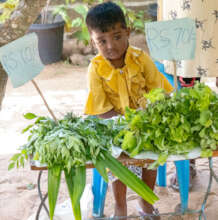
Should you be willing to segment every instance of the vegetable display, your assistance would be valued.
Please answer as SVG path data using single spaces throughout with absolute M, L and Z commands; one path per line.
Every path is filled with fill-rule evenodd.
M 201 157 L 208 157 L 212 156 L 212 151 L 216 150 L 218 145 L 218 95 L 207 86 L 198 82 L 193 88 L 184 88 L 170 95 L 164 93 L 163 89 L 155 89 L 144 95 L 147 102 L 147 107 L 143 110 L 134 110 L 126 107 L 125 116 L 121 116 L 114 119 L 102 119 L 91 116 L 84 118 L 68 114 L 62 119 L 56 122 L 50 118 L 42 117 L 38 117 L 31 113 L 26 113 L 25 118 L 35 120 L 34 124 L 28 126 L 23 132 L 29 131 L 28 143 L 22 147 L 20 153 L 15 154 L 11 159 L 10 168 L 24 166 L 24 162 L 31 157 L 39 162 L 48 166 L 48 194 L 50 218 L 52 220 L 59 191 L 61 174 L 63 170 L 68 188 L 74 214 L 76 220 L 81 220 L 80 199 L 85 187 L 86 179 L 86 164 L 91 161 L 107 183 L 108 179 L 106 168 L 107 168 L 124 183 L 149 203 L 153 204 L 158 198 L 147 185 L 130 171 L 111 155 L 112 146 L 116 146 L 120 147 L 132 157 L 133 157 L 144 151 L 150 151 L 158 154 L 158 159 L 149 168 L 153 168 L 164 164 L 170 155 L 185 155 L 195 148 L 201 147 Z
M 59 191 L 61 175 L 62 171 L 64 171 L 65 178 L 67 185 L 75 220 L 81 220 L 80 199 L 85 187 L 86 179 L 86 170 L 85 166 L 87 162 L 92 162 L 96 168 L 105 180 L 108 181 L 106 167 L 125 184 L 132 189 L 139 195 L 148 202 L 152 204 L 159 199 L 148 186 L 140 179 L 136 176 L 111 155 L 110 151 L 113 138 L 123 127 L 119 121 L 120 120 L 104 119 L 98 119 L 100 118 L 90 116 L 86 118 L 76 117 L 71 114 L 67 114 L 63 119 L 57 122 L 45 117 L 38 117 L 32 113 L 28 113 L 24 116 L 28 119 L 35 119 L 35 123 L 27 127 L 23 132 L 30 131 L 27 144 L 23 146 L 20 153 L 14 155 L 11 159 L 10 169 L 15 166 L 19 167 L 24 165 L 25 160 L 31 157 L 39 162 L 48 166 L 48 195 L 50 219 L 52 220 L 54 216 L 55 207 Z
M 127 108 L 125 114 L 125 119 L 123 122 L 124 129 L 122 129 L 114 139 L 114 144 L 119 146 L 129 153 L 130 157 L 133 157 L 143 151 L 151 151 L 157 153 L 159 156 L 157 160 L 149 167 L 152 168 L 165 163 L 169 155 L 185 155 L 195 148 L 200 146 L 201 150 L 201 157 L 207 157 L 212 156 L 212 151 L 217 149 L 218 143 L 218 95 L 207 86 L 201 83 L 197 83 L 193 88 L 183 88 L 175 93 L 168 95 L 161 89 L 156 89 L 145 95 L 147 102 L 147 106 L 145 110 L 135 110 Z

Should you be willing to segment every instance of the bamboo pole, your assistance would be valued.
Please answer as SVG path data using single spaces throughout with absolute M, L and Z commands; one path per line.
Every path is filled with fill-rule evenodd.
M 33 79 L 31 80 L 34 86 L 40 95 L 44 103 L 52 117 L 56 122 L 57 120 L 53 112 L 50 108 L 43 95 L 35 81 Z

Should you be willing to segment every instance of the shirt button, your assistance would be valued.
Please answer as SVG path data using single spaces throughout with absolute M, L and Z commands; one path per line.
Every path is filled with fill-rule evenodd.
M 120 74 L 123 74 L 123 70 L 120 70 Z

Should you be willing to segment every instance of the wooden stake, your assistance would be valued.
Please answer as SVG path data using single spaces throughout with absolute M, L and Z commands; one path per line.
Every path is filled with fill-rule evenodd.
M 57 120 L 53 112 L 48 105 L 43 95 L 38 86 L 34 80 L 31 80 L 34 86 L 40 95 L 43 100 L 44 103 L 52 117 L 56 122 Z
M 173 67 L 174 71 L 174 86 L 176 92 L 178 90 L 177 77 L 177 69 L 176 62 L 177 61 L 173 60 L 173 65 L 174 69 Z

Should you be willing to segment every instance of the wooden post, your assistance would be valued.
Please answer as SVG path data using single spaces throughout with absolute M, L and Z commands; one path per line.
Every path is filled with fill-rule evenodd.
M 57 120 L 53 112 L 48 105 L 43 95 L 38 86 L 34 80 L 31 80 L 34 86 L 40 95 L 43 100 L 44 103 L 52 117 L 56 122 Z
M 173 62 L 174 76 L 173 74 L 174 78 L 174 86 L 176 92 L 178 90 L 177 77 L 177 67 L 176 62 L 174 59 Z
M 163 20 L 163 0 L 158 0 L 158 4 L 157 15 L 157 20 L 159 21 Z

